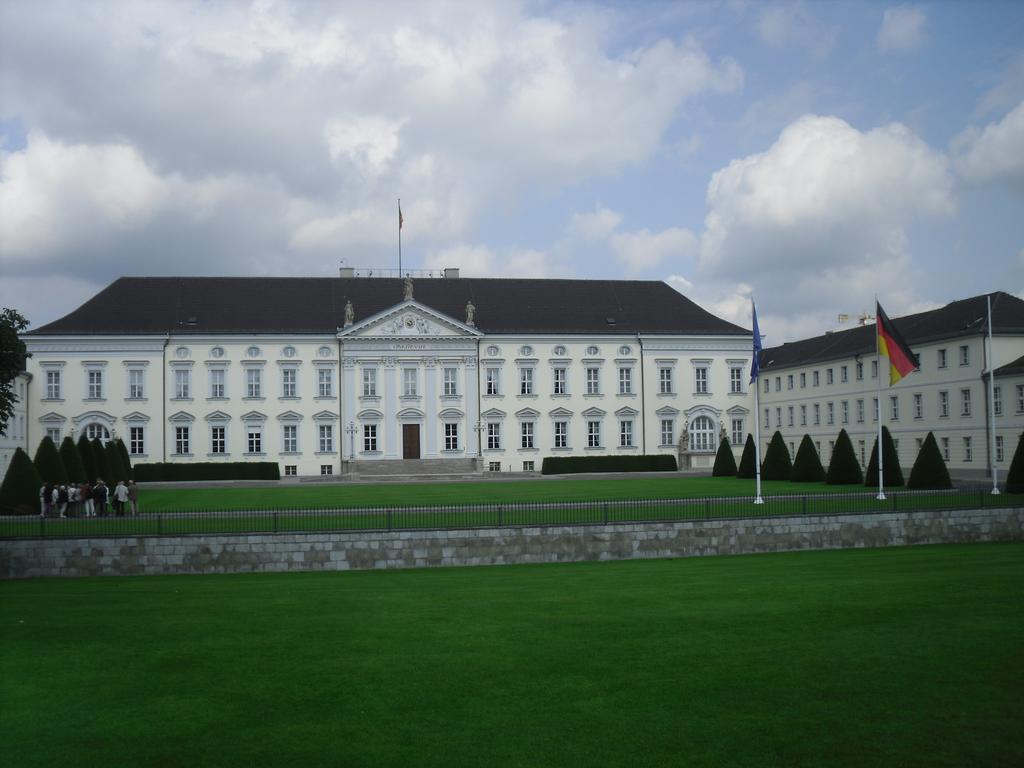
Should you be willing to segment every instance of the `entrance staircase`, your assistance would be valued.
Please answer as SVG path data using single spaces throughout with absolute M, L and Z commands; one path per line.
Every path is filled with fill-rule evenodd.
M 350 476 L 352 480 L 385 481 L 456 480 L 466 478 L 478 478 L 481 473 L 476 458 L 463 459 L 422 459 L 366 460 L 357 461 L 350 464 Z

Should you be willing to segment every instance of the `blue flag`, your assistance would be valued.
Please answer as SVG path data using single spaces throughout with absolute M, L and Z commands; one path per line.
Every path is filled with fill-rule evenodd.
M 750 383 L 754 384 L 758 378 L 760 363 L 760 355 L 762 350 L 761 337 L 759 329 L 756 311 L 756 307 L 752 299 L 753 345 L 753 356 L 751 366 L 751 374 Z

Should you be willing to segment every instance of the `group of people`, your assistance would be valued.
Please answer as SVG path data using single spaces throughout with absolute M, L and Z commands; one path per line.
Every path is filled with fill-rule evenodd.
M 123 516 L 127 514 L 134 516 L 138 514 L 138 488 L 134 481 L 118 481 L 113 490 L 109 489 L 101 477 L 93 484 L 87 483 L 62 485 L 64 484 L 45 483 L 40 489 L 40 517 L 94 517 L 107 515 L 109 502 L 116 516 Z

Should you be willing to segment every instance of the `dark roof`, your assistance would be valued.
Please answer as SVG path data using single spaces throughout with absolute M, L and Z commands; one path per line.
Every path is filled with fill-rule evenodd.
M 1024 374 L 1024 355 L 996 369 L 994 373 L 996 377 Z M 983 378 L 987 378 L 987 373 L 983 374 Z
M 343 325 L 345 301 L 352 300 L 357 322 L 403 302 L 403 280 L 394 278 L 142 277 L 122 277 L 67 316 L 31 331 L 30 335 L 77 334 L 333 333 Z M 663 333 L 749 335 L 747 330 L 712 315 L 664 283 L 653 281 L 438 278 L 414 281 L 414 300 L 457 320 L 464 320 L 467 300 L 474 302 L 476 326 L 484 333 Z
M 976 335 L 987 331 L 987 315 L 986 298 L 988 293 L 953 302 L 941 308 L 892 319 L 895 325 L 908 344 L 912 345 Z M 871 324 L 785 344 L 762 350 L 761 369 L 766 370 L 799 366 L 875 353 L 875 325 Z M 992 298 L 993 334 L 1024 334 L 1024 301 L 1004 292 L 993 292 Z

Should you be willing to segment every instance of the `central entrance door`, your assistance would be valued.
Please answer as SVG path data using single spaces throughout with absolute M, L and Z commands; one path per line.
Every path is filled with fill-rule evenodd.
M 420 424 L 402 424 L 403 436 L 403 459 L 420 459 Z

